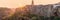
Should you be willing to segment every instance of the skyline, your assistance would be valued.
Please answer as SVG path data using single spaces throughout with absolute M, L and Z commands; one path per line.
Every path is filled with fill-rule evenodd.
M 33 0 L 0 0 L 0 7 L 7 7 L 12 8 L 21 7 L 27 5 L 31 5 L 31 1 Z M 60 2 L 60 0 L 34 0 L 34 4 L 37 5 L 44 4 L 42 5 L 50 4 L 54 4 Z

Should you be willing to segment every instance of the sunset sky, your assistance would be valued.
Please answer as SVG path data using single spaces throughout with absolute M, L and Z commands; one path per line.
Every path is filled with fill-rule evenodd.
M 32 0 L 0 0 L 0 7 L 5 7 L 14 8 L 26 5 L 30 5 Z M 60 0 L 34 0 L 34 4 L 37 5 L 42 4 L 46 5 L 44 4 L 52 4 L 60 2 Z

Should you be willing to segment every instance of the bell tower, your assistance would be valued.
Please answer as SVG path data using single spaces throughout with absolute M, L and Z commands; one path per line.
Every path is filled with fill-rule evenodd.
M 32 8 L 34 5 L 34 0 L 32 0 L 32 4 L 31 2 Z

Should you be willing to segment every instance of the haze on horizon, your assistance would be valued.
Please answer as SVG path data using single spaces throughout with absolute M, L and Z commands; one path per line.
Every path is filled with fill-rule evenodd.
M 0 0 L 0 7 L 5 7 L 14 8 L 26 5 L 31 5 L 31 1 L 33 0 Z M 34 0 L 34 4 L 37 5 L 42 4 L 46 5 L 47 4 L 52 4 L 60 2 L 60 0 Z

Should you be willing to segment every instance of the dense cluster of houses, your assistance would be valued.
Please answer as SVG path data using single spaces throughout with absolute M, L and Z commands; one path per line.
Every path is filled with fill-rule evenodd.
M 33 8 L 31 5 L 27 5 L 22 9 L 25 9 L 22 13 L 25 11 L 30 12 L 30 13 L 35 14 L 42 16 L 54 16 L 54 13 L 55 9 L 58 10 L 56 8 L 60 7 L 60 3 L 56 3 L 58 4 L 54 4 L 42 5 L 33 5 Z M 27 12 L 25 12 L 25 13 L 26 13 Z

